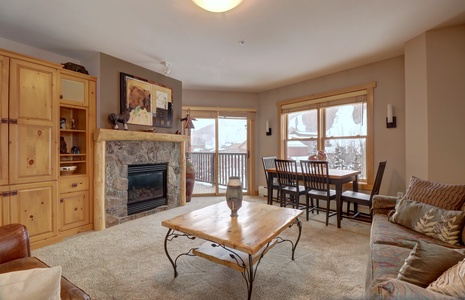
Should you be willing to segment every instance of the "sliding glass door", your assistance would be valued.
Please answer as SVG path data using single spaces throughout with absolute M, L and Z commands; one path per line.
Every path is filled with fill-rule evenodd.
M 223 195 L 226 191 L 226 187 L 229 177 L 234 176 L 239 177 L 242 183 L 244 193 L 249 193 L 249 187 L 250 166 L 249 157 L 249 121 L 247 116 L 229 116 L 218 113 L 214 116 L 203 116 L 204 114 L 194 111 L 189 111 L 190 115 L 195 119 L 193 122 L 195 128 L 191 130 L 190 147 L 190 151 L 186 154 L 193 164 L 196 172 L 193 195 Z

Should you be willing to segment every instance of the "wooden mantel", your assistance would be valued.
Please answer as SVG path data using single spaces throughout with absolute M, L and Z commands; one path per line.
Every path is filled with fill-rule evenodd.
M 96 129 L 94 136 L 95 147 L 94 148 L 95 153 L 94 164 L 94 193 L 95 197 L 94 206 L 94 230 L 101 230 L 105 229 L 105 168 L 106 165 L 105 158 L 106 141 L 143 141 L 166 142 L 171 142 L 180 143 L 181 180 L 180 197 L 181 206 L 186 204 L 186 170 L 185 143 L 189 140 L 188 136 L 172 134 L 167 134 L 147 132 L 137 131 L 130 131 L 107 129 Z

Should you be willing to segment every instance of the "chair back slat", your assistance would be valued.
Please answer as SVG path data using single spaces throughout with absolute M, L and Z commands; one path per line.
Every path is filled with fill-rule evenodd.
M 379 193 L 380 188 L 384 172 L 386 165 L 386 161 L 379 163 L 378 169 L 374 184 L 372 190 L 370 198 L 370 201 L 374 195 L 378 195 Z
M 327 161 L 319 161 L 301 160 L 300 163 L 302 171 L 302 175 L 304 179 L 304 183 L 305 187 L 308 191 L 313 190 L 321 191 L 325 191 L 329 193 L 330 189 L 329 178 L 329 169 Z
M 277 175 L 278 181 L 280 186 L 285 187 L 283 186 L 290 187 L 298 187 L 297 172 L 297 162 L 294 160 L 285 160 L 277 159 L 275 160 L 275 164 Z
M 275 160 L 278 158 L 275 156 L 272 156 L 268 157 L 262 157 L 262 161 L 265 173 L 265 178 L 268 183 L 268 174 L 266 170 L 271 168 L 275 168 Z

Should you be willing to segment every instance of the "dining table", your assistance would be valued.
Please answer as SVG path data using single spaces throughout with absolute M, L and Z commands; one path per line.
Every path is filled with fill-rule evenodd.
M 342 212 L 342 201 L 341 197 L 343 190 L 343 186 L 344 184 L 352 182 L 352 187 L 353 191 L 358 192 L 358 175 L 362 172 L 355 170 L 349 170 L 329 169 L 329 178 L 330 184 L 334 185 L 336 193 L 336 208 L 337 224 L 337 228 L 341 228 Z M 264 171 L 266 171 L 268 175 L 267 190 L 268 203 L 272 203 L 273 191 L 273 182 L 274 178 L 277 178 L 277 172 L 275 168 L 268 168 Z M 297 175 L 299 180 L 303 180 L 302 172 L 299 166 L 297 169 Z

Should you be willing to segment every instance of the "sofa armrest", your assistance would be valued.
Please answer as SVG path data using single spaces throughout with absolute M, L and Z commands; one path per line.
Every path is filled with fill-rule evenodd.
M 372 282 L 372 283 L 366 292 L 366 299 L 397 299 L 395 300 L 402 299 L 408 300 L 413 299 L 445 300 L 452 299 L 457 299 L 453 297 L 428 290 L 425 288 L 403 281 L 395 279 L 378 279 Z
M 9 225 L 0 226 L 0 264 L 13 260 L 26 257 L 30 257 L 31 253 L 30 248 L 30 242 L 28 233 L 27 229 L 24 225 L 18 224 L 7 224 Z
M 374 195 L 372 199 L 372 209 L 373 215 L 378 214 L 388 214 L 389 212 L 390 211 L 394 209 L 397 202 L 397 197 L 392 196 L 380 195 Z

